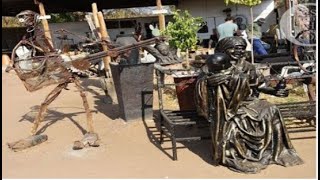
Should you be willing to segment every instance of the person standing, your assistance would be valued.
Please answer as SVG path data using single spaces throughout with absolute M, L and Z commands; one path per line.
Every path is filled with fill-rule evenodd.
M 218 38 L 217 29 L 213 29 L 212 31 L 212 35 L 211 33 L 208 45 L 209 50 L 210 49 L 215 47 L 218 41 Z
M 217 27 L 218 37 L 219 37 L 219 41 L 224 38 L 227 37 L 233 37 L 236 32 L 238 31 L 238 27 L 234 22 L 234 18 L 232 16 L 228 16 L 225 20 L 225 23 L 221 24 Z
M 249 25 L 248 32 L 249 39 L 253 38 L 253 47 L 254 53 L 258 54 L 259 55 L 266 55 L 268 54 L 267 50 L 270 49 L 270 45 L 266 43 L 261 40 L 262 34 L 262 32 L 261 27 L 263 23 L 264 25 L 265 20 L 264 18 L 260 18 L 255 22 L 253 24 L 253 33 L 251 33 L 251 25 Z

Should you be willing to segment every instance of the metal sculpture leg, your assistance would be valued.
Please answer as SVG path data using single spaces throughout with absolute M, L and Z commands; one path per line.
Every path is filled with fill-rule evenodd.
M 76 88 L 80 91 L 80 95 L 83 101 L 83 106 L 84 106 L 87 118 L 87 125 L 88 131 L 89 133 L 93 133 L 94 132 L 93 125 L 92 115 L 90 110 L 89 107 L 87 99 L 84 91 L 80 84 L 80 82 L 76 79 L 75 78 L 74 82 L 76 86 Z
M 42 134 L 40 135 L 36 135 L 38 127 L 41 122 L 44 118 L 44 114 L 46 111 L 49 104 L 55 100 L 57 96 L 61 93 L 62 89 L 66 88 L 67 84 L 68 86 L 68 81 L 64 83 L 60 84 L 52 91 L 48 94 L 45 100 L 41 105 L 37 116 L 34 121 L 34 124 L 31 131 L 31 136 L 27 137 L 27 138 L 16 141 L 17 142 L 7 143 L 7 144 L 9 148 L 15 151 L 19 151 L 25 149 L 39 144 L 47 140 L 48 139 L 47 135 Z
M 308 92 L 308 96 L 310 101 L 316 101 L 316 90 L 315 85 L 310 83 L 311 84 L 307 84 Z
M 73 82 L 75 83 L 76 87 L 80 92 L 80 96 L 81 96 L 83 101 L 83 105 L 85 109 L 87 118 L 87 124 L 88 132 L 84 135 L 83 139 L 79 141 L 75 141 L 73 147 L 74 150 L 78 150 L 83 148 L 88 145 L 96 147 L 99 146 L 99 139 L 98 134 L 94 133 L 93 122 L 91 111 L 90 111 L 87 99 L 84 91 L 80 84 L 80 82 L 75 78 Z
M 63 89 L 67 87 L 68 83 L 63 83 L 61 84 L 60 84 L 52 91 L 48 94 L 44 102 L 41 104 L 40 109 L 36 118 L 34 121 L 34 124 L 31 131 L 31 135 L 36 135 L 38 127 L 40 123 L 44 118 L 44 114 L 46 111 L 49 104 L 54 101 L 61 92 L 62 90 Z

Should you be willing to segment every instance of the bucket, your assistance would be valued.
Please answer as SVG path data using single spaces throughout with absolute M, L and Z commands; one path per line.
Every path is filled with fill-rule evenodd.
M 173 75 L 174 81 L 176 85 L 176 89 L 179 106 L 180 110 L 182 111 L 191 110 L 196 110 L 195 95 L 195 91 L 196 83 L 198 75 L 197 73 L 189 73 L 191 74 L 186 73 L 184 74 L 175 74 Z

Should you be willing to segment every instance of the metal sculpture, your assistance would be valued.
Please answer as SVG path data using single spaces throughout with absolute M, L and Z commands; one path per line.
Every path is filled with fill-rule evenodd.
M 162 65 L 166 65 L 180 63 L 182 62 L 182 59 L 178 57 L 176 51 L 170 48 L 169 45 L 166 44 L 165 41 L 159 41 L 154 47 L 150 46 L 147 46 L 143 48 L 155 57 L 157 62 Z
M 87 126 L 88 130 L 83 140 L 74 142 L 74 149 L 80 149 L 87 145 L 92 146 L 99 146 L 99 137 L 94 131 L 92 117 L 84 90 L 81 86 L 77 76 L 69 72 L 66 65 L 63 64 L 64 61 L 59 53 L 55 51 L 43 34 L 39 29 L 37 25 L 39 21 L 37 13 L 27 10 L 18 14 L 19 21 L 25 24 L 27 28 L 27 34 L 15 47 L 12 54 L 13 68 L 19 77 L 23 82 L 27 90 L 31 92 L 35 91 L 52 84 L 59 84 L 55 89 L 48 94 L 44 101 L 41 105 L 38 114 L 35 119 L 31 132 L 31 136 L 25 139 L 12 143 L 8 143 L 8 147 L 16 151 L 24 149 L 34 145 L 36 145 L 47 140 L 47 136 L 43 135 L 38 135 L 37 132 L 39 124 L 43 121 L 45 112 L 50 103 L 54 101 L 64 88 L 65 90 L 69 83 L 75 83 L 77 89 L 79 90 L 87 116 Z
M 81 86 L 78 75 L 69 70 L 74 69 L 82 71 L 89 69 L 91 65 L 101 61 L 101 57 L 110 56 L 116 58 L 121 54 L 130 52 L 130 50 L 145 46 L 157 42 L 161 37 L 139 42 L 134 44 L 115 48 L 115 47 L 112 43 L 104 41 L 100 42 L 94 42 L 97 44 L 107 43 L 110 50 L 91 54 L 84 54 L 84 55 L 74 59 L 67 59 L 59 52 L 53 48 L 45 37 L 43 32 L 38 28 L 39 16 L 38 14 L 32 11 L 27 10 L 18 14 L 19 21 L 25 24 L 28 32 L 20 42 L 16 46 L 13 50 L 12 55 L 13 68 L 16 72 L 18 76 L 22 81 L 28 91 L 32 92 L 53 84 L 59 84 L 55 89 L 48 94 L 44 101 L 41 105 L 38 114 L 35 118 L 30 137 L 12 143 L 8 143 L 9 148 L 15 151 L 21 150 L 41 143 L 47 140 L 47 136 L 37 134 L 39 124 L 43 121 L 48 105 L 56 99 L 63 89 L 66 89 L 70 83 L 74 83 L 80 94 L 86 114 L 87 120 L 87 132 L 82 140 L 74 142 L 73 149 L 81 149 L 88 146 L 99 146 L 99 138 L 93 127 L 93 121 L 92 116 L 84 90 Z M 65 33 L 67 31 L 61 31 Z
M 276 164 L 284 166 L 290 166 L 302 164 L 303 162 L 296 152 L 290 141 L 280 110 L 274 105 L 266 101 L 250 97 L 250 81 L 252 77 L 237 67 L 232 65 L 229 56 L 223 53 L 216 53 L 207 59 L 206 64 L 208 68 L 208 72 L 202 77 L 202 81 L 205 82 L 207 88 L 208 114 L 208 119 L 211 123 L 210 127 L 212 140 L 214 165 L 223 165 L 235 171 L 245 173 L 257 173 L 264 169 L 270 164 Z

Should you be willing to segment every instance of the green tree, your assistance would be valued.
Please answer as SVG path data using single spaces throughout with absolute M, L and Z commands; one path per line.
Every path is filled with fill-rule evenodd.
M 59 13 L 49 14 L 51 15 L 51 19 L 48 20 L 50 24 L 51 23 L 58 23 L 69 22 L 73 22 L 84 21 L 85 19 L 85 13 L 83 12 L 66 12 L 64 13 Z
M 196 49 L 197 39 L 197 32 L 200 28 L 203 23 L 203 21 L 202 17 L 192 17 L 190 13 L 187 11 L 181 12 L 180 10 L 176 10 L 178 11 L 173 12 L 173 22 L 169 22 L 166 28 L 162 33 L 164 35 L 169 36 L 169 43 L 171 47 L 173 47 L 181 49 L 181 51 L 185 51 L 193 49 Z
M 23 26 L 16 17 L 2 17 L 2 26 L 3 28 L 8 27 L 23 27 Z
M 225 2 L 228 6 L 229 2 L 236 4 L 239 4 L 249 6 L 253 6 L 257 5 L 261 3 L 261 0 L 225 0 Z

